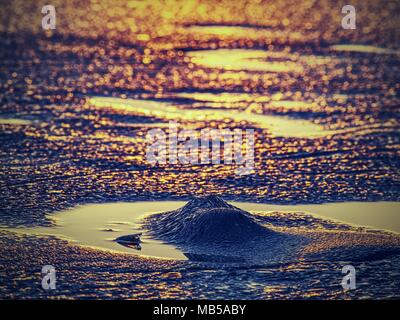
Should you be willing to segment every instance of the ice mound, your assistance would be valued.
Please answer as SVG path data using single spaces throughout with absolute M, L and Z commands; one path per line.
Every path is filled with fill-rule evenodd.
M 355 230 L 350 227 L 346 230 L 339 228 L 331 230 L 324 228 L 310 229 L 300 225 L 294 227 L 290 220 L 296 218 L 297 214 L 273 215 L 266 218 L 255 215 L 234 206 L 226 202 L 218 196 L 195 197 L 182 207 L 176 210 L 151 215 L 144 220 L 143 227 L 152 238 L 174 245 L 190 260 L 208 262 L 226 263 L 230 262 L 264 264 L 285 263 L 295 261 L 299 259 L 324 260 L 366 260 L 375 259 L 378 255 L 383 257 L 394 254 L 400 253 L 400 237 L 383 233 L 372 234 L 368 232 Z M 279 228 L 273 227 L 278 224 Z
M 274 232 L 257 223 L 249 213 L 233 206 L 216 196 L 205 196 L 207 197 L 195 198 L 190 201 L 183 207 L 177 210 L 150 217 L 147 224 L 153 236 L 171 243 L 180 244 L 198 244 L 240 242 L 244 242 L 266 237 L 272 235 Z
M 144 226 L 152 237 L 177 246 L 191 260 L 214 262 L 241 262 L 273 260 L 281 261 L 282 257 L 287 257 L 287 249 L 301 243 L 297 236 L 287 235 L 271 230 L 257 222 L 250 213 L 235 207 L 217 196 L 207 196 L 194 198 L 181 208 L 173 211 L 149 216 L 145 221 Z M 281 247 L 284 243 L 285 248 Z

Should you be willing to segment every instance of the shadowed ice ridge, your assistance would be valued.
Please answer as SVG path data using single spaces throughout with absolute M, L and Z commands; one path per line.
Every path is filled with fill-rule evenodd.
M 235 207 L 216 196 L 208 196 L 193 199 L 180 209 L 160 214 L 152 215 L 146 219 L 145 225 L 152 237 L 177 246 L 191 260 L 217 262 L 280 262 L 287 261 L 290 256 L 295 257 L 288 252 L 295 253 L 301 244 L 305 244 L 308 239 L 298 236 L 285 234 L 268 229 L 255 220 L 250 213 Z
M 251 214 L 228 203 L 216 196 L 194 198 L 181 208 L 173 211 L 151 215 L 145 219 L 144 225 L 151 237 L 176 246 L 180 250 L 191 260 L 207 262 L 233 262 L 251 264 L 264 264 L 287 263 L 302 259 L 339 261 L 344 260 L 360 261 L 381 259 L 389 255 L 400 253 L 400 237 L 395 234 L 388 234 L 384 232 L 371 232 L 366 229 L 362 229 L 326 221 L 332 228 L 303 228 L 298 222 L 296 227 L 291 226 L 291 219 L 302 219 L 288 213 L 283 216 L 273 218 L 278 220 L 271 224 L 271 217 Z M 284 226 L 279 228 L 273 227 L 277 223 Z M 310 220 L 316 222 L 316 218 Z
M 152 230 L 154 234 L 161 238 L 177 244 L 235 243 L 271 236 L 274 232 L 260 225 L 245 211 L 237 208 L 229 204 L 223 200 L 215 196 L 210 196 L 203 198 L 196 198 L 192 200 L 183 207 L 175 211 L 172 211 L 158 218 L 158 223 L 154 222 Z

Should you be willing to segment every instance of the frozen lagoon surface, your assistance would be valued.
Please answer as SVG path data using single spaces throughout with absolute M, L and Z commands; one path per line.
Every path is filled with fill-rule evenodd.
M 389 24 L 399 14 L 396 6 L 386 7 L 388 15 L 372 30 L 369 25 L 377 18 L 366 2 L 359 4 L 370 17 L 357 22 L 358 33 L 344 35 L 330 6 L 318 8 L 318 14 L 308 15 L 311 3 L 291 6 L 283 0 L 272 7 L 254 3 L 254 7 L 246 7 L 247 2 L 226 2 L 226 10 L 215 10 L 215 3 L 202 2 L 200 14 L 197 1 L 185 3 L 188 18 L 175 1 L 149 1 L 149 8 L 131 2 L 121 3 L 118 10 L 103 10 L 97 15 L 98 3 L 82 0 L 79 5 L 64 3 L 66 17 L 63 27 L 51 36 L 41 36 L 18 2 L 10 3 L 14 23 L 3 26 L 1 53 L 3 63 L 1 129 L 1 224 L 26 233 L 31 226 L 31 235 L 0 230 L 0 298 L 101 298 L 152 299 L 156 298 L 263 299 L 336 299 L 399 298 L 400 276 L 400 257 L 386 247 L 399 236 L 371 229 L 398 231 L 396 205 L 386 205 L 391 201 L 399 201 L 399 67 L 398 50 L 386 36 L 396 31 Z M 287 234 L 289 239 L 309 238 L 309 243 L 300 243 L 303 255 L 282 263 L 242 264 L 198 260 L 205 246 L 174 243 L 170 233 L 143 234 L 141 252 L 121 246 L 111 239 L 141 230 L 141 223 L 152 213 L 175 209 L 149 202 L 140 208 L 138 203 L 121 204 L 114 201 L 180 200 L 208 193 L 239 201 L 278 203 L 332 203 L 328 205 L 286 206 L 244 204 L 254 220 L 272 232 Z M 145 160 L 145 138 L 148 128 L 164 126 L 172 119 L 178 120 L 181 128 L 254 128 L 259 137 L 255 149 L 257 173 L 239 179 L 228 166 L 149 167 Z M 41 267 L 47 264 L 55 266 L 57 273 L 57 290 L 48 292 L 41 289 Z M 346 293 L 341 286 L 342 266 L 353 264 L 357 271 L 357 289 Z M 259 241 L 250 246 L 245 236 L 245 245 L 236 251 L 247 258 L 261 247 L 271 249 L 271 243 Z M 337 201 L 368 201 L 358 208 Z M 54 227 L 45 228 L 50 219 L 54 217 Z M 147 228 L 156 227 L 161 214 Z M 102 204 L 76 206 L 84 203 L 106 203 Z M 38 237 L 37 230 L 48 235 Z M 211 231 L 215 224 L 205 224 Z M 213 244 L 215 253 L 222 252 Z M 26 0 L 28 7 L 35 1 Z

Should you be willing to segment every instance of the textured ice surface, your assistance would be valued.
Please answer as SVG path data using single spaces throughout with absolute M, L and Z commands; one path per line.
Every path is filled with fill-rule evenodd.
M 321 259 L 325 260 L 334 259 L 357 258 L 374 259 L 378 256 L 382 257 L 396 253 L 400 253 L 400 237 L 394 234 L 358 232 L 353 227 L 337 225 L 326 220 L 325 225 L 330 225 L 334 232 L 329 232 L 329 228 L 319 229 L 303 229 L 304 224 L 299 221 L 292 221 L 301 216 L 286 214 L 286 217 L 277 215 L 268 217 L 253 215 L 230 204 L 216 196 L 208 196 L 193 199 L 180 209 L 147 217 L 145 226 L 152 236 L 167 243 L 176 245 L 191 260 L 217 262 L 238 262 L 247 264 L 258 263 L 269 264 L 287 262 L 292 262 L 300 258 Z M 322 221 L 317 218 L 309 217 L 308 226 L 313 227 Z M 273 222 L 280 223 L 280 228 L 273 228 Z M 266 223 L 272 226 L 267 227 Z

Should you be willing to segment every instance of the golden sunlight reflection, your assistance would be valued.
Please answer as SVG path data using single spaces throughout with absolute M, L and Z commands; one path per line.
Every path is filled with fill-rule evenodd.
M 394 50 L 370 45 L 352 44 L 337 44 L 339 45 L 334 45 L 330 47 L 332 50 L 337 51 L 361 52 L 367 53 L 384 54 L 400 54 L 400 50 Z
M 317 217 L 321 217 L 327 219 L 334 220 L 358 226 L 364 226 L 376 229 L 380 229 L 400 233 L 400 221 L 398 216 L 400 211 L 400 202 L 388 202 L 382 201 L 380 202 L 344 202 L 320 204 L 294 205 L 276 205 L 256 203 L 242 203 L 238 202 L 234 205 L 245 210 L 256 211 L 279 211 L 284 212 L 293 211 L 309 213 Z
M 269 102 L 271 99 L 271 97 L 266 95 L 262 95 L 243 93 L 238 93 L 224 92 L 220 93 L 204 92 L 180 92 L 169 95 L 172 97 L 192 99 L 197 101 L 212 102 L 224 103 L 247 102 Z
M 187 109 L 179 108 L 170 103 L 144 100 L 125 99 L 108 97 L 91 97 L 88 101 L 89 105 L 102 108 L 107 108 L 126 111 L 136 114 L 170 120 L 199 121 L 221 121 L 225 119 L 231 119 L 238 122 L 242 121 L 246 121 L 268 130 L 273 136 L 290 137 L 301 137 L 314 138 L 324 136 L 330 133 L 321 126 L 310 121 L 297 119 L 281 116 L 258 114 L 235 110 L 213 109 L 209 110 L 205 109 Z
M 187 54 L 191 59 L 192 63 L 211 68 L 220 68 L 225 70 L 246 71 L 278 72 L 296 72 L 301 73 L 303 69 L 302 65 L 296 63 L 291 61 L 267 61 L 267 59 L 271 57 L 267 51 L 257 50 L 235 49 L 220 49 L 216 50 L 210 50 L 192 51 Z
M 240 26 L 228 25 L 191 25 L 186 27 L 181 30 L 178 30 L 184 34 L 188 34 L 197 37 L 213 37 L 215 36 L 221 39 L 231 40 L 232 39 L 244 39 L 256 41 L 259 40 L 271 41 L 275 39 L 280 39 L 284 38 L 289 39 L 294 41 L 302 39 L 305 35 L 300 32 L 295 31 L 289 32 L 282 30 L 271 29 L 263 27 Z
M 130 203 L 90 204 L 76 207 L 76 208 L 59 212 L 50 217 L 55 223 L 55 227 L 43 227 L 18 229 L 14 229 L 15 231 L 27 234 L 33 234 L 54 235 L 72 241 L 76 244 L 116 252 L 136 254 L 143 256 L 180 260 L 187 260 L 183 253 L 172 246 L 150 238 L 145 234 L 141 228 L 141 219 L 151 213 L 167 210 L 172 210 L 176 209 L 184 204 L 183 202 L 136 202 Z M 142 237 L 141 250 L 136 250 L 120 244 L 113 240 L 121 236 L 139 233 L 143 233 Z
M 0 118 L 0 125 L 4 124 L 11 125 L 28 125 L 32 124 L 32 121 L 28 120 L 20 119 L 4 118 Z

